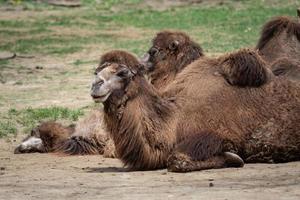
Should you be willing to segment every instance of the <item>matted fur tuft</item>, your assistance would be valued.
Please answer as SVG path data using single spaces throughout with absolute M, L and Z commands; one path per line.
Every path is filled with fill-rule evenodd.
M 102 55 L 100 59 L 100 66 L 106 62 L 113 63 L 117 63 L 122 64 L 128 66 L 130 66 L 134 68 L 139 68 L 140 64 L 137 58 L 132 54 L 122 50 L 112 50 L 114 51 L 110 51 Z
M 56 145 L 56 152 L 64 153 L 70 155 L 77 155 L 100 154 L 104 154 L 107 147 L 108 141 L 110 139 L 108 134 L 103 128 L 103 115 L 101 110 L 96 109 L 90 112 L 86 117 L 82 119 L 77 123 L 76 128 L 72 136 Z
M 268 22 L 264 25 L 261 32 L 261 36 L 256 47 L 258 50 L 263 49 L 264 47 L 269 41 L 271 39 L 276 35 L 281 33 L 282 31 L 286 30 L 287 33 L 295 35 L 300 42 L 300 23 L 288 17 L 276 17 Z
M 228 82 L 233 85 L 244 86 L 252 86 L 257 87 L 262 85 L 267 82 L 268 78 L 266 64 L 258 54 L 256 51 L 248 49 L 244 49 L 237 52 L 229 54 L 229 55 L 222 58 L 222 64 L 224 69 L 223 73 Z

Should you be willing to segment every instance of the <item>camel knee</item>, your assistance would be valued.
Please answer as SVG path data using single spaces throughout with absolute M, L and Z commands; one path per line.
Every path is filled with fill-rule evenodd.
M 168 158 L 167 163 L 167 167 L 168 171 L 173 172 L 188 172 L 193 171 L 193 166 L 192 161 L 189 156 L 186 155 L 181 153 L 174 153 Z

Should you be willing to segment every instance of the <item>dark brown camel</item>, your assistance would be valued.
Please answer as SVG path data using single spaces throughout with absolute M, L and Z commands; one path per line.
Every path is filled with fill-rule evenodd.
M 134 67 L 122 65 L 117 63 L 107 63 L 99 67 L 96 71 L 96 77 L 92 87 L 92 96 L 96 102 L 103 102 L 104 108 L 104 122 L 115 144 L 118 157 L 130 168 L 136 170 L 149 170 L 167 167 L 171 171 L 182 172 L 214 168 L 231 167 L 243 167 L 243 159 L 247 162 L 286 162 L 300 159 L 300 91 L 286 79 L 275 77 L 267 69 L 265 64 L 255 52 L 250 50 L 242 50 L 235 53 L 229 54 L 216 59 L 202 58 L 184 68 L 168 86 L 164 92 L 157 91 Z
M 256 49 L 258 49 L 260 54 L 266 62 L 270 63 L 271 68 L 277 76 L 284 76 L 289 78 L 294 81 L 300 82 L 299 75 L 300 77 L 300 16 L 300 12 L 298 8 L 298 19 L 294 19 L 290 17 L 277 17 L 272 19 L 266 23 L 263 27 L 261 32 L 261 36 L 257 44 Z
M 167 31 L 163 31 L 158 33 L 152 42 L 152 46 L 144 56 L 141 60 L 146 69 L 146 73 L 154 87 L 158 88 L 161 90 L 174 80 L 175 76 L 183 69 L 189 64 L 196 60 L 204 55 L 203 51 L 200 45 L 193 41 L 187 34 L 182 32 Z

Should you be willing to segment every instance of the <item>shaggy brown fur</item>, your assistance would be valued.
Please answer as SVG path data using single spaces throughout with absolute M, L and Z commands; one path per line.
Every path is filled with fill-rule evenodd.
M 223 67 L 221 72 L 229 83 L 233 85 L 244 86 L 252 86 L 257 87 L 266 83 L 268 76 L 269 72 L 268 71 L 264 66 L 265 65 L 263 60 L 258 56 L 256 56 L 256 52 L 248 51 L 242 51 L 237 53 L 235 57 L 230 56 L 226 56 L 226 60 L 225 58 L 224 61 Z
M 276 17 L 265 24 L 262 29 L 261 36 L 256 47 L 265 61 L 271 63 L 275 62 L 278 58 L 286 58 L 284 63 L 281 68 L 281 71 L 287 71 L 291 68 L 287 65 L 294 65 L 292 61 L 290 64 L 289 60 L 293 60 L 300 61 L 300 19 L 298 16 L 298 20 L 287 17 Z M 285 77 L 289 77 L 290 73 L 286 73 Z M 283 66 L 288 66 L 285 70 Z
M 183 172 L 204 169 L 226 167 L 241 167 L 243 163 L 234 153 L 238 154 L 245 160 L 251 162 L 286 162 L 300 159 L 300 91 L 287 80 L 267 75 L 261 75 L 261 71 L 269 72 L 260 68 L 266 68 L 265 63 L 261 63 L 257 54 L 249 50 L 243 50 L 215 59 L 203 58 L 194 62 L 180 72 L 173 83 L 167 86 L 166 91 L 161 94 L 138 73 L 130 76 L 124 82 L 123 88 L 113 92 L 109 98 L 104 102 L 105 123 L 115 143 L 119 158 L 130 168 L 140 170 L 158 169 L 166 167 L 170 170 Z M 254 79 L 259 79 L 259 87 L 244 87 L 232 86 L 223 78 L 215 74 L 223 74 L 224 69 L 230 64 L 235 65 L 230 67 L 239 71 L 239 67 L 245 67 L 238 62 L 251 59 L 246 63 L 259 63 L 259 65 L 247 67 L 259 67 L 247 74 L 254 77 L 241 76 L 251 83 L 257 83 Z
M 153 38 L 152 46 L 146 54 L 142 60 L 142 62 L 145 66 L 151 82 L 155 87 L 160 89 L 160 90 L 173 80 L 177 74 L 189 64 L 204 55 L 203 51 L 199 44 L 195 43 L 188 35 L 182 32 L 168 31 L 163 31 L 158 33 L 154 39 Z
M 63 141 L 57 145 L 55 151 L 58 152 L 62 152 L 66 154 L 73 155 L 99 154 L 103 154 L 107 148 L 108 140 L 110 139 L 107 133 L 103 129 L 103 124 L 102 120 L 103 118 L 101 110 L 94 110 L 89 113 L 89 115 L 82 120 L 77 123 L 76 128 L 72 135 L 67 139 Z M 114 156 L 114 152 L 106 152 L 106 155 Z
M 138 69 L 142 66 L 141 65 L 138 60 L 134 55 L 124 51 L 120 50 L 114 50 L 112 51 L 111 51 L 102 55 L 100 59 L 99 66 L 100 66 L 107 62 L 108 63 L 118 63 L 120 64 L 132 66 L 133 68 Z

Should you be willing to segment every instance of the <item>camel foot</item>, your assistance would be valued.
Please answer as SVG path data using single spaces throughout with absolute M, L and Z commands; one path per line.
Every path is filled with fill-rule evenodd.
M 236 154 L 229 152 L 225 152 L 224 154 L 225 162 L 228 168 L 229 167 L 234 167 L 239 168 L 237 167 L 242 167 L 244 166 L 244 162 L 241 157 Z

